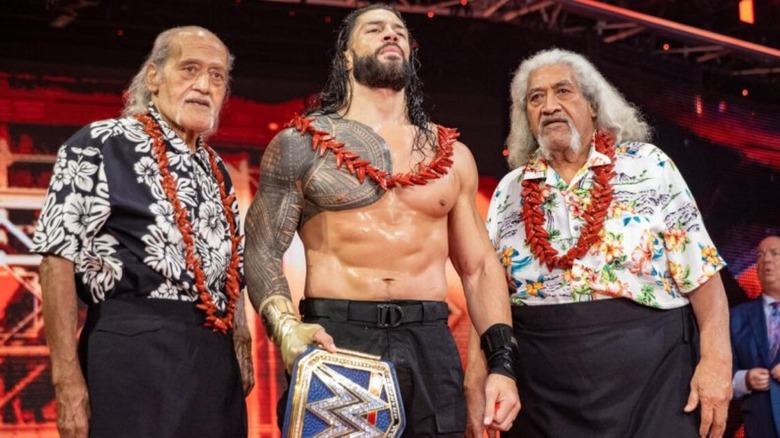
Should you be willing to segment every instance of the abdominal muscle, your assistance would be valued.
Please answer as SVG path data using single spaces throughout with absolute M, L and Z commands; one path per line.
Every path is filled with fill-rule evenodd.
M 375 301 L 398 300 L 444 300 L 447 294 L 445 267 L 448 255 L 447 226 L 446 212 L 426 211 L 399 206 L 393 194 L 389 193 L 378 202 L 366 207 L 342 211 L 327 211 L 319 214 L 309 220 L 299 232 L 306 251 L 307 272 L 304 296 L 308 298 L 324 298 Z

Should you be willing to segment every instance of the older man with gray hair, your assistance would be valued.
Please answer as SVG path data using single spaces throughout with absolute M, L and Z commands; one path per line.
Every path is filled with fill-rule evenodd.
M 508 437 L 667 437 L 722 436 L 731 389 L 727 301 L 718 271 L 725 265 L 708 236 L 700 213 L 680 173 L 666 154 L 648 142 L 650 130 L 640 114 L 581 54 L 555 49 L 539 52 L 522 62 L 512 82 L 511 130 L 508 140 L 512 170 L 499 184 L 490 204 L 487 224 L 491 240 L 505 270 L 520 355 L 517 385 L 523 407 Z M 466 380 L 472 435 L 479 436 L 485 361 L 479 361 L 477 338 L 473 334 Z
M 247 436 L 245 394 L 252 388 L 251 340 L 246 325 L 243 303 L 243 249 L 238 207 L 230 178 L 223 162 L 204 140 L 216 129 L 219 112 L 226 97 L 233 58 L 222 40 L 206 29 L 192 26 L 169 29 L 157 36 L 153 49 L 130 86 L 123 118 L 93 122 L 71 137 L 60 149 L 34 241 L 35 251 L 45 256 L 40 266 L 46 337 L 51 350 L 52 374 L 58 403 L 57 424 L 62 437 L 176 436 L 229 437 Z M 77 297 L 88 305 L 87 321 L 77 343 Z

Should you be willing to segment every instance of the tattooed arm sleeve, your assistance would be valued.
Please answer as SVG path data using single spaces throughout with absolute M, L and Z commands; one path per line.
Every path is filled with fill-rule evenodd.
M 245 272 L 249 297 L 258 314 L 262 314 L 262 307 L 269 297 L 280 295 L 290 299 L 290 290 L 282 269 L 283 263 L 283 255 L 289 246 L 300 221 L 304 201 L 300 182 L 311 153 L 307 148 L 307 138 L 289 129 L 278 134 L 265 150 L 261 163 L 260 178 L 258 190 L 246 216 Z

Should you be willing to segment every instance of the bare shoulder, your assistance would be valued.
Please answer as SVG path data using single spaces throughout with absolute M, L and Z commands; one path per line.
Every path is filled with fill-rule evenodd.
M 261 163 L 261 179 L 264 174 L 296 178 L 300 178 L 305 170 L 311 163 L 313 154 L 311 150 L 309 139 L 292 128 L 288 128 L 279 132 L 272 140 L 264 151 Z
M 278 152 L 289 153 L 295 153 L 295 150 L 305 148 L 307 144 L 305 136 L 293 128 L 289 127 L 282 130 L 276 134 L 268 145 L 267 149 L 275 149 L 280 151 Z
M 467 170 L 471 168 L 476 172 L 476 164 L 473 156 L 469 148 L 463 142 L 456 140 L 460 134 L 457 129 L 447 127 L 430 122 L 429 127 L 438 134 L 438 140 L 439 144 L 452 142 L 453 153 L 452 158 L 454 167 L 456 171 Z
M 457 129 L 451 128 L 431 123 L 431 127 L 438 133 L 438 140 L 440 145 L 452 141 L 452 154 L 451 159 L 453 163 L 451 168 L 452 172 L 460 182 L 461 186 L 461 192 L 467 192 L 476 187 L 478 179 L 478 173 L 474 157 L 470 149 L 463 143 L 457 140 L 459 134 Z
M 470 165 L 475 167 L 476 165 L 473 155 L 470 149 L 463 143 L 457 140 L 453 145 L 453 157 L 455 162 L 458 163 L 459 162 L 464 165 Z
M 478 173 L 474 157 L 470 149 L 464 144 L 462 142 L 456 141 L 453 145 L 453 168 L 461 178 L 465 179 L 466 182 L 476 178 Z

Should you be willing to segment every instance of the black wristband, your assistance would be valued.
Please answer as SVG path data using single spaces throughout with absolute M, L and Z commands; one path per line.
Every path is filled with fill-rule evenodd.
M 486 357 L 488 366 L 488 372 L 504 375 L 517 381 L 516 368 L 518 361 L 518 345 L 513 333 L 512 329 L 509 325 L 499 323 L 491 326 L 480 336 L 480 345 Z

